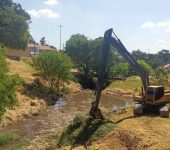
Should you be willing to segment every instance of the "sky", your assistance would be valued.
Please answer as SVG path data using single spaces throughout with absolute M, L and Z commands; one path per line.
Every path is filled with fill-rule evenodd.
M 20 3 L 25 10 L 30 14 L 32 22 L 30 25 L 30 31 L 34 39 L 39 42 L 42 37 L 45 36 L 47 43 L 56 46 L 59 50 L 60 44 L 60 30 L 59 25 L 62 25 L 61 31 L 62 41 L 61 39 L 62 46 L 69 39 L 71 35 L 79 33 L 79 34 L 83 34 L 90 39 L 94 39 L 104 35 L 104 32 L 111 27 L 129 51 L 140 49 L 141 50 L 148 53 L 156 53 L 163 49 L 170 49 L 170 2 L 169 0 L 13 0 L 13 2 Z

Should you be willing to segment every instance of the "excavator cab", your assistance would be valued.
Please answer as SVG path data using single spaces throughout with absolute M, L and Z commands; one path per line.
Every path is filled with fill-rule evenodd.
M 146 99 L 146 103 L 149 104 L 156 104 L 156 100 L 157 101 L 164 96 L 164 87 L 162 86 L 148 86 L 147 88 Z

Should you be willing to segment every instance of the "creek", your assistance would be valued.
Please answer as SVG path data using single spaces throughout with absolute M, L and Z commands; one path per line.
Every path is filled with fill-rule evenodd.
M 55 105 L 51 106 L 49 106 L 46 110 L 42 110 L 39 114 L 38 116 L 34 116 L 27 118 L 25 118 L 22 120 L 12 124 L 3 129 L 5 133 L 6 132 L 18 135 L 18 136 L 23 137 L 27 139 L 33 139 L 35 135 L 36 135 L 42 132 L 46 132 L 50 133 L 55 132 L 61 132 L 69 123 L 74 117 L 77 113 L 79 113 L 88 114 L 88 110 L 89 112 L 91 106 L 91 102 L 94 101 L 95 98 L 92 91 L 88 90 L 83 90 L 85 91 L 73 94 L 70 94 L 65 97 L 63 101 L 62 97 Z M 107 110 L 111 112 L 114 106 L 115 107 L 123 107 L 128 104 L 126 103 L 132 104 L 132 100 L 130 97 L 129 99 L 119 96 L 115 96 L 106 94 L 102 94 L 100 104 L 100 106 Z

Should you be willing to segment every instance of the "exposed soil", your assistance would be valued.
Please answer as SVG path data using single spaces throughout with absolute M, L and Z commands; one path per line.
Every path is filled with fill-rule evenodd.
M 93 150 L 91 149 L 100 150 L 106 150 L 104 149 L 110 150 L 114 150 L 112 149 L 119 150 L 169 150 L 170 148 L 170 118 L 161 118 L 158 116 L 152 116 L 150 115 L 138 117 L 134 117 L 131 110 L 127 110 L 127 111 L 120 112 L 112 115 L 112 120 L 118 122 L 117 126 L 113 132 L 96 142 L 89 146 L 88 149 Z M 83 147 L 77 147 L 77 150 L 79 149 L 83 149 Z M 62 149 L 67 149 L 70 147 L 66 147 Z M 118 116 L 122 118 L 118 120 Z

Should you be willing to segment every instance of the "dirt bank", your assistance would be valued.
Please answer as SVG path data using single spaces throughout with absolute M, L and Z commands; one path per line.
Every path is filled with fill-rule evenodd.
M 135 91 L 129 90 L 125 90 L 118 88 L 114 88 L 112 89 L 110 87 L 106 88 L 103 92 L 104 94 L 108 94 L 116 96 L 120 96 L 127 97 L 128 98 L 133 96 L 134 92 Z
M 6 113 L 5 114 L 2 118 L 1 124 L 2 126 L 6 126 L 11 123 L 15 122 L 29 116 L 34 115 L 38 115 L 39 111 L 46 108 L 47 106 L 46 102 L 42 99 L 37 99 L 39 98 L 32 99 L 25 95 L 23 95 L 19 92 L 17 92 L 18 106 L 15 106 L 15 107 L 11 109 L 7 109 Z
M 158 116 L 149 115 L 138 117 L 134 117 L 132 113 L 132 110 L 124 110 L 124 111 L 117 113 L 112 114 L 111 116 L 111 120 L 118 123 L 115 129 L 109 134 L 88 146 L 88 150 L 114 150 L 156 150 L 154 149 L 161 150 L 169 150 L 170 148 L 170 118 L 161 118 Z M 74 150 L 85 150 L 84 146 L 79 146 L 74 148 Z M 62 148 L 60 149 L 62 150 L 69 150 L 71 146 L 67 146 Z
M 39 114 L 39 110 L 40 111 L 47 108 L 48 104 L 47 104 L 45 99 L 39 97 L 33 96 L 28 95 L 23 89 L 23 87 L 21 87 L 17 92 L 16 94 L 18 102 L 18 105 L 13 108 L 9 109 L 7 109 L 5 114 L 2 118 L 0 125 L 5 126 L 9 125 L 8 124 L 16 122 L 17 120 L 21 120 L 26 117 L 34 115 L 32 116 L 34 116 Z M 16 74 L 17 74 L 23 79 L 26 84 L 31 84 L 34 80 L 36 78 L 33 74 L 37 73 L 36 72 L 32 67 L 30 64 L 31 62 L 31 60 L 27 58 L 23 58 L 19 61 L 13 60 L 7 58 L 6 60 L 8 64 L 9 68 L 9 73 L 13 75 Z M 77 83 L 72 82 L 68 85 L 68 89 L 69 88 L 71 93 L 76 93 L 81 91 L 81 88 L 79 84 Z
M 148 117 L 144 116 L 146 117 L 142 117 L 124 120 L 119 125 L 118 123 L 117 127 L 114 132 L 95 143 L 89 148 L 92 149 L 95 147 L 95 149 L 105 150 L 103 149 L 111 150 L 115 149 L 120 150 L 129 150 L 127 149 L 135 150 L 140 149 L 153 150 L 157 149 L 158 150 L 162 150 L 169 149 L 170 147 L 170 138 L 169 140 L 170 134 L 170 127 L 169 122 L 170 124 L 170 119 L 165 119 L 157 117 Z
M 31 98 L 25 94 L 23 92 L 23 87 L 20 87 L 16 93 L 16 96 L 18 101 L 18 105 L 10 109 L 6 109 L 6 112 L 4 116 L 3 116 L 0 124 L 3 126 L 7 126 L 9 124 L 17 121 L 29 116 L 34 115 L 38 115 L 38 112 L 41 110 L 46 108 L 47 106 L 46 102 L 42 99 L 36 98 Z M 14 60 L 6 59 L 9 69 L 9 73 L 13 75 L 16 74 L 17 74 L 25 81 L 23 82 L 29 83 L 33 82 L 33 81 L 35 78 L 32 74 L 35 72 L 33 68 L 29 65 L 28 60 L 22 59 L 19 61 Z

